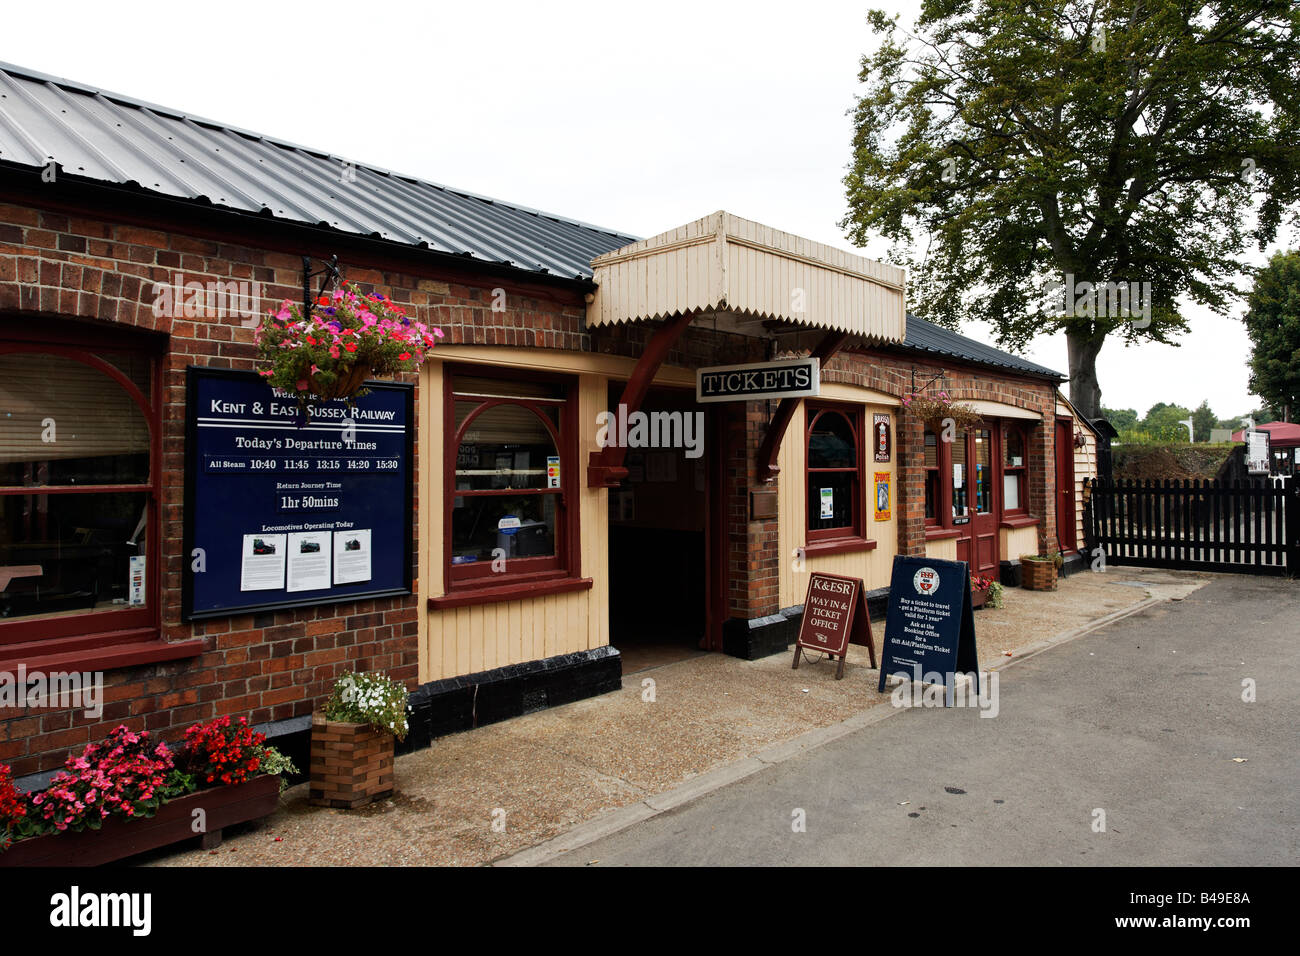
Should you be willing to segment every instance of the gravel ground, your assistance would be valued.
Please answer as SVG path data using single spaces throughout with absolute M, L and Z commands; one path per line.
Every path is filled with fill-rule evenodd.
M 136 862 L 157 866 L 301 865 L 478 865 L 503 857 L 550 839 L 579 823 L 669 789 L 701 773 L 816 728 L 831 725 L 890 699 L 875 692 L 879 672 L 869 667 L 866 648 L 851 647 L 845 679 L 835 682 L 832 662 L 803 662 L 797 672 L 790 669 L 792 652 L 751 662 L 716 654 L 700 655 L 626 676 L 623 690 L 437 740 L 431 748 L 397 758 L 394 797 L 351 812 L 309 806 L 305 784 L 287 790 L 276 813 L 258 822 L 227 830 L 225 843 L 217 850 L 160 851 Z M 1007 589 L 1005 607 L 975 612 L 980 667 L 984 669 L 1046 638 L 1075 629 L 1146 598 L 1151 584 L 1194 583 L 1210 575 L 1111 567 L 1105 574 L 1082 572 L 1063 579 L 1055 593 Z M 883 622 L 875 622 L 877 647 L 883 636 Z

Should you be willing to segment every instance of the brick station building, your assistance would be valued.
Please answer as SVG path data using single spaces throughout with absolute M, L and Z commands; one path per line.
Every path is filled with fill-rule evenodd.
M 623 667 L 681 647 L 753 657 L 785 650 L 793 640 L 811 570 L 858 576 L 879 603 L 895 554 L 956 558 L 1014 585 L 1020 554 L 1079 549 L 1072 512 L 1080 429 L 1058 393 L 1059 374 L 905 314 L 902 270 L 720 212 L 645 240 L 423 182 L 85 86 L 0 63 L 0 673 L 103 672 L 103 714 L 56 706 L 0 709 L 0 757 L 19 776 L 45 773 L 122 722 L 173 740 L 191 723 L 227 713 L 246 716 L 292 751 L 337 677 L 353 669 L 383 670 L 412 689 L 412 748 L 438 735 L 618 688 Z M 304 255 L 315 265 L 337 256 L 345 279 L 390 298 L 446 334 L 413 385 L 409 588 L 355 601 L 330 592 L 265 611 L 197 616 L 187 607 L 186 474 L 194 481 L 188 370 L 256 370 L 252 325 L 263 310 L 302 295 Z M 698 369 L 808 357 L 821 359 L 820 393 L 812 397 L 697 403 Z M 601 412 L 661 414 L 700 426 L 675 446 L 607 447 L 600 442 Z M 903 408 L 906 395 L 941 391 L 979 410 L 983 422 L 944 442 Z M 187 307 L 186 283 L 256 283 L 257 304 L 247 315 Z

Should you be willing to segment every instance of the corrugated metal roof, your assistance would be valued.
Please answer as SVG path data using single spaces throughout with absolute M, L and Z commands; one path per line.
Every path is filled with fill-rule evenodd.
M 907 317 L 907 332 L 902 348 L 949 357 L 976 364 L 1002 368 L 1012 371 L 1064 381 L 1066 377 L 1053 370 L 1026 360 L 919 318 L 909 313 Z
M 53 158 L 65 175 L 140 189 L 172 197 L 385 239 L 527 271 L 590 280 L 592 258 L 637 241 L 636 237 L 424 181 L 296 145 L 0 62 L 0 163 L 42 168 Z

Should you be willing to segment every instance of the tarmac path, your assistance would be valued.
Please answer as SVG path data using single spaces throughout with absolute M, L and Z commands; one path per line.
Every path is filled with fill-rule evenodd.
M 1181 601 L 1159 604 L 1001 670 L 996 718 L 981 717 L 978 708 L 911 708 L 549 861 L 548 865 L 1294 865 L 1300 858 L 1297 821 L 1300 767 L 1297 748 L 1300 695 L 1300 582 L 1224 574 Z M 1254 681 L 1255 701 L 1246 702 L 1247 681 Z

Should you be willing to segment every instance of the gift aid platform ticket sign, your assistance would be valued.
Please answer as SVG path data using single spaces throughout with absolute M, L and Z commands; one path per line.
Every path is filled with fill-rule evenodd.
M 893 563 L 878 688 L 883 693 L 887 679 L 896 674 L 918 682 L 942 683 L 947 687 L 947 702 L 952 703 L 957 673 L 974 673 L 975 688 L 978 693 L 977 659 L 968 567 L 965 562 L 916 557 L 896 556 Z
M 183 613 L 189 619 L 409 593 L 411 588 L 412 502 L 412 386 L 375 382 L 350 411 L 343 400 L 311 403 L 305 425 L 296 399 L 271 388 L 257 374 L 190 367 L 187 380 L 187 433 Z

